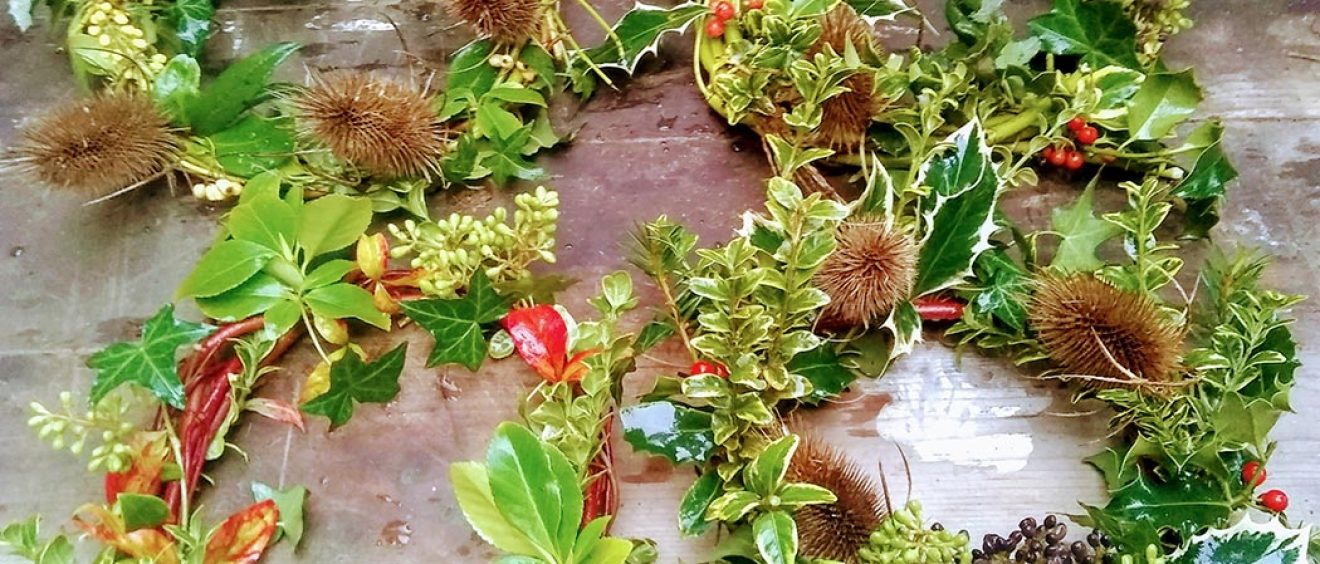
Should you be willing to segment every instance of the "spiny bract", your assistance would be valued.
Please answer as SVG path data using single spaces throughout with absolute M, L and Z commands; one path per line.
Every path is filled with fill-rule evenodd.
M 900 300 L 906 298 L 911 291 L 915 276 L 918 248 L 912 238 L 902 231 L 884 225 L 881 221 L 865 218 L 856 218 L 844 222 L 839 228 L 836 236 L 838 245 L 815 276 L 814 283 L 829 295 L 831 302 L 822 313 L 822 324 L 828 328 L 865 326 L 886 316 Z
M 836 495 L 837 501 L 831 504 L 807 505 L 797 509 L 794 515 L 797 524 L 801 555 L 856 563 L 857 550 L 866 544 L 871 534 L 888 512 L 874 483 L 855 462 L 833 446 L 809 435 L 804 436 L 788 468 L 786 479 L 792 482 L 806 482 L 829 489 Z

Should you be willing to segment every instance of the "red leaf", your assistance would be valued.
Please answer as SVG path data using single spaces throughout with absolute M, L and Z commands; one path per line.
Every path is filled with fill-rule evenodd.
M 121 493 L 160 495 L 161 481 L 164 466 L 169 455 L 169 450 L 164 432 L 141 432 L 134 436 L 131 444 L 134 454 L 129 468 L 122 472 L 106 474 L 104 486 L 107 503 L 114 504 Z
M 260 559 L 277 529 L 279 514 L 278 508 L 273 500 L 263 500 L 229 517 L 214 531 L 207 544 L 203 564 L 252 564 Z
M 565 365 L 567 342 L 567 326 L 559 312 L 549 305 L 539 305 L 531 307 L 512 309 L 500 323 L 512 338 L 518 355 L 544 379 L 552 383 L 561 381 Z
M 922 319 L 926 321 L 954 321 L 962 318 L 965 304 L 956 298 L 938 295 L 920 297 L 913 301 L 913 305 Z
M 246 410 L 252 411 L 267 418 L 292 425 L 300 431 L 305 431 L 304 424 L 304 419 L 300 410 L 288 402 L 267 398 L 254 398 L 248 400 L 244 406 Z
M 124 554 L 133 558 L 146 560 L 159 564 L 176 564 L 178 560 L 177 549 L 172 538 L 160 529 L 143 529 L 127 532 L 125 525 L 118 515 L 103 506 L 87 505 L 79 509 L 73 520 L 76 525 L 90 536 Z

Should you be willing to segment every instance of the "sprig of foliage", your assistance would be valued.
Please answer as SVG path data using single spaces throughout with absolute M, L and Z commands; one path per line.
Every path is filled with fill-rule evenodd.
M 53 412 L 35 400 L 29 405 L 33 415 L 28 421 L 29 426 L 55 449 L 67 449 L 74 455 L 80 455 L 90 440 L 99 443 L 91 450 L 88 471 L 122 472 L 131 464 L 132 449 L 128 444 L 136 428 L 134 422 L 129 419 L 132 406 L 124 394 L 110 395 L 81 413 L 75 409 L 72 392 L 60 392 L 60 410 Z

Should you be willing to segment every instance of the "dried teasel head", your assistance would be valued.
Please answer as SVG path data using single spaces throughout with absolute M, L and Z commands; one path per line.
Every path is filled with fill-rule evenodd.
M 814 284 L 829 295 L 831 301 L 821 314 L 821 325 L 833 328 L 861 327 L 883 318 L 903 299 L 911 293 L 916 271 L 918 246 L 909 234 L 878 221 L 866 218 L 855 218 L 844 222 L 836 232 L 837 246 L 814 277 Z
M 1071 373 L 1104 378 L 1083 380 L 1092 387 L 1136 386 L 1169 381 L 1179 368 L 1184 334 L 1181 327 L 1167 319 L 1154 301 L 1144 295 L 1120 290 L 1091 275 L 1047 276 L 1042 278 L 1030 306 L 1030 321 L 1051 358 Z
M 304 137 L 325 147 L 338 158 L 374 175 L 386 177 L 409 177 L 426 176 L 439 169 L 439 161 L 445 149 L 445 129 L 425 92 L 390 79 L 379 78 L 368 73 L 353 71 L 339 71 L 315 77 L 312 85 L 295 95 L 292 101 L 297 113 L 299 130 Z
M 833 492 L 837 499 L 834 503 L 804 506 L 796 510 L 794 517 L 797 523 L 801 555 L 834 560 L 851 563 L 857 562 L 857 550 L 866 544 L 870 535 L 879 525 L 888 512 L 875 483 L 855 462 L 838 449 L 810 435 L 805 435 L 788 467 L 786 479 L 792 482 L 806 482 L 826 488 Z
M 147 97 L 129 93 L 106 93 L 87 100 L 76 101 L 55 109 L 23 129 L 21 140 L 7 164 L 49 185 L 75 190 L 92 198 L 102 198 L 139 185 L 170 170 L 178 158 L 179 139 L 166 118 Z
M 542 8 L 540 0 L 450 0 L 449 10 L 453 16 L 466 22 L 478 31 L 481 35 L 486 36 L 499 43 L 518 43 L 529 39 L 539 33 L 541 25 Z
M 822 105 L 823 114 L 820 125 L 815 132 L 815 142 L 820 145 L 842 150 L 853 149 L 862 143 L 878 104 L 875 93 L 875 78 L 871 72 L 863 69 L 845 79 L 842 85 L 849 90 L 829 98 Z M 821 20 L 822 34 L 806 55 L 811 56 L 828 46 L 836 53 L 842 55 L 850 46 L 859 53 L 869 53 L 875 50 L 873 30 L 850 6 L 842 2 L 835 5 Z

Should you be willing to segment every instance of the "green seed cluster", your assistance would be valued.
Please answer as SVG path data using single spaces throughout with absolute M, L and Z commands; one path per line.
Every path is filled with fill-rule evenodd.
M 1145 62 L 1152 62 L 1158 58 L 1165 41 L 1171 36 L 1191 27 L 1193 22 L 1184 13 L 1191 0 L 1123 0 L 1123 7 L 1137 28 L 1138 46 L 1138 55 Z
M 420 270 L 419 287 L 425 294 L 445 298 L 455 296 L 480 269 L 494 283 L 518 280 L 530 275 L 528 268 L 533 261 L 555 262 L 554 248 L 559 199 L 557 192 L 539 186 L 535 191 L 516 195 L 512 224 L 507 223 L 508 213 L 504 207 L 496 208 L 491 215 L 481 219 L 455 213 L 446 218 L 433 222 L 406 221 L 401 225 L 392 224 L 387 228 L 398 243 L 390 251 L 394 258 L 411 256 L 411 267 Z
M 955 533 L 946 530 L 937 523 L 927 527 L 922 524 L 921 505 L 915 499 L 905 507 L 890 514 L 871 535 L 868 544 L 858 550 L 858 560 L 864 564 L 969 564 L 972 559 L 970 551 L 970 537 L 966 531 Z
M 141 89 L 148 89 L 154 81 L 155 75 L 162 71 L 168 60 L 166 56 L 155 49 L 154 26 L 137 21 L 125 6 L 105 1 L 88 5 L 80 22 L 80 31 L 94 39 L 97 50 L 92 58 L 112 68 L 100 68 L 102 72 L 117 82 L 134 83 Z M 154 0 L 142 0 L 143 6 L 150 6 Z
M 60 450 L 66 449 L 73 454 L 81 455 L 89 439 L 99 434 L 100 444 L 92 450 L 88 467 L 90 471 L 122 472 L 128 468 L 133 454 L 132 449 L 126 442 L 135 429 L 131 423 L 122 420 L 127 411 L 127 405 L 117 396 L 110 396 L 82 414 L 75 411 L 72 394 L 66 390 L 59 395 L 62 413 L 51 411 L 38 402 L 31 402 L 30 407 L 34 414 L 27 423 L 39 436 L 54 448 Z

